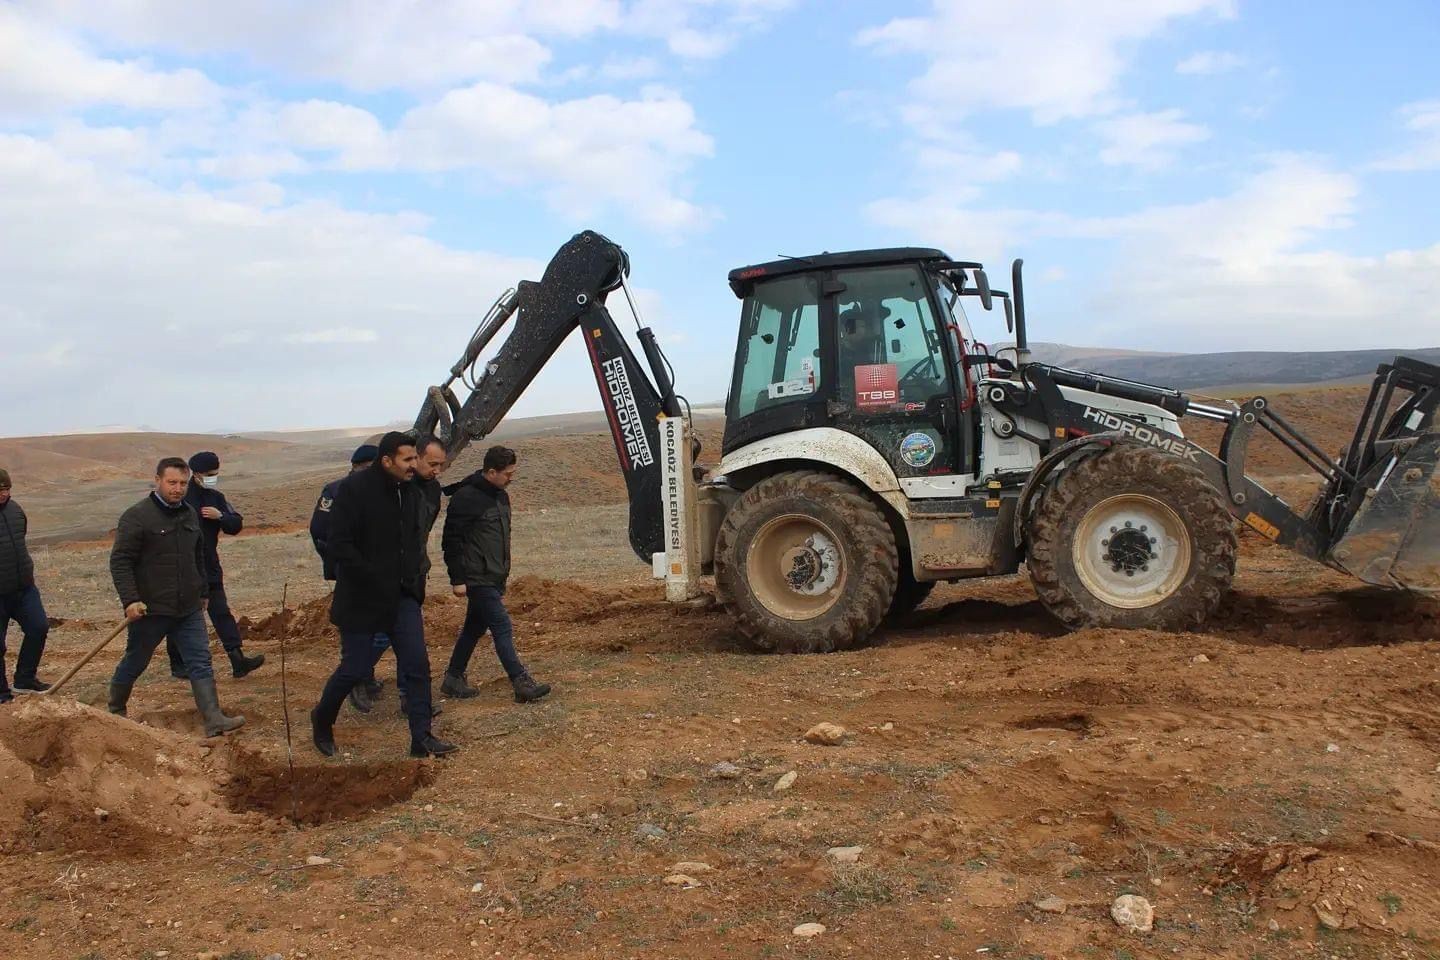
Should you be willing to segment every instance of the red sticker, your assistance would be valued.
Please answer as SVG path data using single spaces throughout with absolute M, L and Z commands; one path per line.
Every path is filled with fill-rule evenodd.
M 862 364 L 854 366 L 855 400 L 857 407 L 863 408 L 888 407 L 898 403 L 898 372 L 896 364 Z

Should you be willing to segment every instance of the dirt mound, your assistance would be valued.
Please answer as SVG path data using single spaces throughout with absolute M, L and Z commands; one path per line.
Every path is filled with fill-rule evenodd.
M 330 622 L 330 597 L 326 595 L 305 602 L 295 608 L 288 608 L 255 620 L 249 617 L 241 617 L 237 622 L 240 628 L 242 639 L 248 643 L 257 644 L 269 642 L 278 643 L 282 637 L 290 644 L 301 647 L 320 641 L 332 642 L 336 636 L 334 627 Z
M 534 576 L 523 576 L 511 581 L 507 588 L 505 601 L 512 614 L 538 621 L 573 623 L 588 621 L 600 615 L 633 610 L 639 606 L 653 605 L 656 601 L 654 591 L 646 586 L 639 586 L 616 589 L 597 589 L 571 581 L 552 580 Z
M 198 835 L 237 821 L 212 779 L 206 750 L 200 743 L 166 731 L 153 729 L 75 702 L 32 698 L 0 717 L 0 851 L 11 852 L 56 849 L 90 849 L 111 857 L 140 851 L 167 837 Z

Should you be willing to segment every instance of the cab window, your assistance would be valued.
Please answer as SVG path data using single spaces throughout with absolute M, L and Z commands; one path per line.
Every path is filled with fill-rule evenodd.
M 728 416 L 736 420 L 766 408 L 810 400 L 821 388 L 818 284 L 812 276 L 798 276 L 759 283 L 743 302 L 735 375 L 728 403 Z
M 836 298 L 839 397 L 861 414 L 901 413 L 924 409 L 932 399 L 949 392 L 939 332 L 929 297 L 929 286 L 918 268 L 903 266 L 837 272 L 836 278 L 845 288 Z

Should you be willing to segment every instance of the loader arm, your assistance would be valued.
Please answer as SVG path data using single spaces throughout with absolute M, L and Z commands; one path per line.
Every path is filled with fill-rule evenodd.
M 664 550 L 659 419 L 681 415 L 668 367 L 650 328 L 641 326 L 637 332 L 656 382 L 647 379 L 605 304 L 615 289 L 625 289 L 630 262 L 623 249 L 595 231 L 585 231 L 572 238 L 555 253 L 539 282 L 523 281 L 498 299 L 474 334 L 444 383 L 430 388 L 413 426 L 417 436 L 433 435 L 441 440 L 451 461 L 472 442 L 490 435 L 566 338 L 578 327 L 582 333 L 625 479 L 630 504 L 629 537 L 633 551 L 645 562 Z M 480 365 L 480 354 L 512 319 L 514 328 L 490 358 Z M 462 401 L 454 392 L 457 380 L 469 393 Z

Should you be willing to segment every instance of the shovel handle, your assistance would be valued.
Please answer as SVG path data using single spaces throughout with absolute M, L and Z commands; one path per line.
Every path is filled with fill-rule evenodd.
M 88 651 L 81 660 L 77 663 L 59 680 L 50 686 L 44 695 L 53 695 L 70 680 L 93 658 L 129 626 L 129 620 L 123 622 L 113 631 Z

